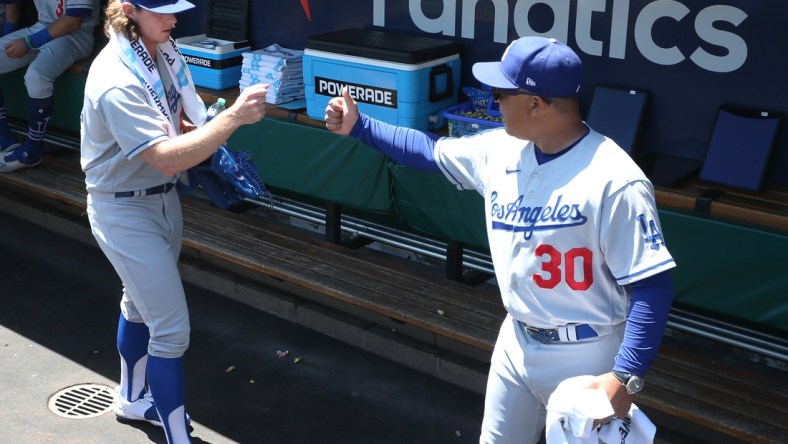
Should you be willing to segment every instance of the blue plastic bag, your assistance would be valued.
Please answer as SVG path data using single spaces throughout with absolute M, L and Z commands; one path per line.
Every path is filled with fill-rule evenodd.
M 273 196 L 266 188 L 256 169 L 250 154 L 246 152 L 235 152 L 222 145 L 211 157 L 208 161 L 187 170 L 188 185 L 179 181 L 178 190 L 183 195 L 187 195 L 199 186 L 204 190 L 213 204 L 222 209 L 226 209 L 245 198 L 257 200 L 267 197 L 273 207 Z

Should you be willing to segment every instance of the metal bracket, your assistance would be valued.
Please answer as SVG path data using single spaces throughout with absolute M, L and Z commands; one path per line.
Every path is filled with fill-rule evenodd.
M 696 198 L 695 205 L 694 209 L 695 213 L 706 216 L 710 215 L 711 207 L 712 202 L 721 196 L 725 192 L 717 189 L 709 189 L 702 194 Z

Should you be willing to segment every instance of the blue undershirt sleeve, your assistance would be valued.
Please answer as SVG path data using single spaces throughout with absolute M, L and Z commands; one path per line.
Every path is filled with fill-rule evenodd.
M 46 27 L 37 32 L 24 37 L 24 42 L 28 45 L 29 49 L 35 49 L 39 48 L 49 42 L 53 39 L 48 29 Z
M 647 372 L 656 356 L 662 339 L 674 293 L 674 288 L 671 271 L 668 270 L 637 282 L 630 285 L 631 291 L 631 304 L 622 345 L 615 359 L 614 370 L 631 373 L 643 377 Z
M 434 172 L 440 172 L 434 157 L 434 150 L 436 143 L 440 136 L 430 133 L 409 128 L 392 125 L 360 113 L 359 118 L 349 135 L 374 148 L 383 154 L 406 166 L 416 169 Z
M 4 36 L 16 30 L 17 29 L 17 25 L 13 23 L 9 22 L 5 22 L 3 28 L 2 34 L 0 34 L 0 37 Z

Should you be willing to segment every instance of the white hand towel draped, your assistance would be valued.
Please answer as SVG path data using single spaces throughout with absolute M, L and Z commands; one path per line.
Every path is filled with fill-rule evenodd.
M 167 103 L 165 89 L 155 62 L 147 50 L 144 44 L 139 40 L 130 41 L 123 35 L 110 30 L 110 38 L 109 45 L 115 48 L 121 61 L 137 76 L 149 95 L 150 104 L 169 120 L 168 133 L 171 138 L 177 136 L 176 128 L 181 124 L 172 113 Z M 206 108 L 196 91 L 192 78 L 185 61 L 174 40 L 170 38 L 168 42 L 157 45 L 157 57 L 163 57 L 164 63 L 176 89 L 180 95 L 184 110 L 190 121 L 197 126 L 202 126 L 206 120 Z

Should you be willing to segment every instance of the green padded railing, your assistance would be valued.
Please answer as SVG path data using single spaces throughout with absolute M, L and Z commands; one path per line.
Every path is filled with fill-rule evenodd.
M 388 212 L 393 208 L 389 189 L 391 181 L 386 158 L 372 149 L 350 138 L 337 136 L 323 129 L 267 117 L 257 124 L 244 126 L 235 132 L 228 142 L 230 149 L 250 151 L 264 183 L 270 186 L 369 211 Z
M 675 305 L 721 318 L 745 324 L 756 329 L 763 329 L 788 337 L 788 236 L 677 212 L 661 210 L 660 218 L 668 247 L 678 264 L 674 274 L 676 288 Z
M 450 184 L 442 174 L 415 170 L 392 162 L 390 166 L 393 182 L 393 193 L 397 214 L 410 226 L 422 232 L 445 241 L 452 240 L 461 242 L 474 249 L 485 252 L 489 252 L 489 247 L 485 225 L 484 202 L 482 197 L 474 191 L 462 191 Z

